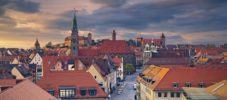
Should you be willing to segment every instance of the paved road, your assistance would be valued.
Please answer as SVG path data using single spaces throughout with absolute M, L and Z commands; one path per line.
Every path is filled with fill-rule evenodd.
M 111 97 L 110 100 L 134 100 L 134 96 L 136 91 L 133 89 L 133 85 L 136 81 L 136 76 L 143 70 L 141 69 L 137 69 L 136 73 L 135 73 L 131 75 L 126 76 L 126 79 L 124 83 L 125 83 L 125 86 L 123 88 L 123 92 L 121 94 L 117 94 L 117 93 L 116 89 L 112 95 L 111 93 Z

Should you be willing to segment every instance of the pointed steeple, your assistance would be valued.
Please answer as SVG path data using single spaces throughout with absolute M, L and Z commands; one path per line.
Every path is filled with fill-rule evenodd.
M 76 16 L 76 11 L 75 9 L 74 14 L 73 22 L 72 31 L 73 31 L 78 33 L 78 29 Z
M 76 9 L 74 13 L 73 24 L 71 36 L 71 52 L 72 56 L 78 56 L 79 42 L 78 28 L 77 24 L 76 13 Z
M 164 32 L 163 34 L 162 32 L 161 38 L 165 38 Z
M 36 38 L 35 46 L 36 50 L 39 49 L 40 49 L 40 44 L 38 40 L 38 38 Z

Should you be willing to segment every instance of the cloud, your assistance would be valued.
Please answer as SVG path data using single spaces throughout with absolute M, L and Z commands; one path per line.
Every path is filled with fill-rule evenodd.
M 119 7 L 125 4 L 127 0 L 92 0 L 93 3 L 97 3 L 105 5 L 105 7 Z
M 78 15 L 79 25 L 81 29 L 96 28 L 100 31 L 100 30 L 105 31 L 111 27 L 115 28 L 124 28 L 134 30 L 146 30 L 149 28 L 153 29 L 157 31 L 157 26 L 159 30 L 170 31 L 177 29 L 178 31 L 183 26 L 184 31 L 194 32 L 199 31 L 208 31 L 216 29 L 221 30 L 226 29 L 224 25 L 225 21 L 224 19 L 227 14 L 222 14 L 226 7 L 222 2 L 213 2 L 213 0 L 208 0 L 203 2 L 195 0 L 190 1 L 186 2 L 179 0 L 168 1 L 164 0 L 164 1 L 156 3 L 141 3 L 125 7 L 112 8 L 108 7 L 101 8 L 95 11 L 91 14 Z M 56 25 L 61 25 L 65 26 L 71 20 L 59 20 Z M 63 14 L 68 15 L 73 13 L 69 11 Z M 193 29 L 194 25 L 195 26 L 200 29 Z M 112 4 L 110 1 L 108 4 Z M 217 4 L 219 6 L 213 6 Z M 68 16 L 67 16 L 69 18 L 73 18 Z M 100 0 L 96 0 L 100 2 Z
M 188 43 L 203 43 L 208 42 L 211 40 L 220 43 L 220 41 L 227 42 L 223 37 L 226 36 L 227 28 L 226 21 L 227 15 L 226 11 L 227 7 L 227 0 L 85 0 L 78 1 L 70 0 L 65 1 L 59 0 L 48 1 L 44 0 L 34 0 L 30 1 L 26 0 L 0 0 L 0 28 L 10 32 L 20 32 L 17 34 L 28 34 L 32 32 L 41 33 L 37 35 L 43 37 L 47 34 L 45 38 L 46 39 L 54 41 L 61 41 L 56 39 L 62 38 L 62 42 L 64 40 L 64 36 L 69 35 L 72 26 L 73 12 L 73 7 L 80 11 L 77 14 L 78 27 L 81 32 L 92 32 L 95 38 L 110 38 L 112 30 L 115 29 L 118 33 L 118 39 L 134 39 L 138 33 L 143 33 L 144 37 L 154 38 L 158 38 L 163 31 L 167 36 L 167 41 L 171 43 Z M 20 17 L 14 18 L 14 13 L 9 13 L 10 10 L 14 10 L 17 12 L 23 13 Z M 216 35 L 213 40 L 211 33 Z M 36 35 L 33 33 L 29 38 Z M 18 5 L 25 5 L 22 7 Z M 5 28 L 9 26 L 12 28 Z M 25 9 L 30 8 L 32 9 Z
M 39 12 L 39 3 L 29 1 L 25 0 L 1 0 L 0 3 L 0 14 L 4 14 L 6 12 L 4 11 L 8 9 L 12 9 L 14 10 L 23 12 L 28 13 L 32 13 Z

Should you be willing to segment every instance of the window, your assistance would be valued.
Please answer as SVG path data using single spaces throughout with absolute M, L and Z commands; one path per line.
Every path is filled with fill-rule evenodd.
M 81 96 L 85 96 L 86 94 L 86 88 L 80 88 L 80 94 Z
M 90 88 L 88 91 L 90 96 L 94 96 L 98 93 L 97 92 L 96 88 Z
M 50 94 L 53 96 L 54 96 L 54 90 L 53 89 L 49 89 L 48 92 Z
M 37 72 L 42 72 L 42 70 L 43 69 L 39 68 L 38 67 Z
M 162 97 L 162 92 L 158 92 L 158 97 Z
M 174 88 L 178 88 L 178 83 L 177 82 L 173 82 L 173 86 Z
M 94 76 L 95 79 L 98 77 Z
M 167 97 L 167 92 L 164 92 L 164 97 Z
M 176 97 L 180 97 L 180 92 L 176 92 Z
M 191 87 L 191 83 L 190 82 L 186 82 L 185 85 L 185 87 Z
M 171 97 L 175 97 L 175 93 L 173 92 L 171 92 Z
M 197 85 L 201 88 L 204 88 L 205 87 L 205 83 L 203 82 L 201 82 Z
M 75 96 L 75 87 L 61 87 L 59 88 L 59 92 L 60 94 L 59 93 L 60 98 L 74 98 Z
M 99 83 L 99 86 L 103 86 L 103 83 Z

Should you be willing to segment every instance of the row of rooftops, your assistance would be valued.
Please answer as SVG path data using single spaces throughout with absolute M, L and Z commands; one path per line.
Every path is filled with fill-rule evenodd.
M 43 64 L 44 68 L 43 70 L 44 74 L 52 72 L 51 71 L 51 69 L 55 69 L 54 68 L 58 61 L 59 62 L 60 62 L 63 67 L 62 69 L 64 70 L 68 70 L 67 67 L 70 64 L 74 65 L 72 66 L 77 66 L 75 69 L 76 70 L 84 70 L 88 69 L 88 66 L 89 68 L 91 64 L 93 64 L 97 65 L 103 74 L 104 76 L 108 74 L 113 70 L 114 70 L 116 66 L 114 65 L 114 61 L 115 63 L 119 63 L 121 62 L 116 62 L 112 59 L 114 58 L 116 60 L 120 59 L 119 57 L 115 57 L 111 58 L 107 56 L 102 57 L 98 58 L 89 59 L 83 58 L 79 58 L 67 56 L 60 56 L 56 57 L 50 56 L 44 56 L 43 59 Z M 83 67 L 82 69 L 78 69 L 78 66 L 79 66 Z
M 199 87 L 201 83 L 202 83 L 204 87 L 210 86 L 211 85 L 222 80 L 226 80 L 227 78 L 227 70 L 226 65 L 222 66 L 226 68 L 216 68 L 212 67 L 208 68 L 197 68 L 179 67 L 173 67 L 175 68 L 169 67 L 160 67 L 152 65 L 148 66 L 137 78 L 137 81 L 140 81 L 145 83 L 149 85 L 147 86 L 153 87 L 153 90 L 160 91 L 182 91 L 182 87 L 186 87 L 184 86 L 188 83 L 192 87 Z M 150 83 L 149 83 L 147 79 L 153 80 L 149 82 L 155 81 L 152 84 Z M 143 77 L 147 77 L 145 79 L 145 81 Z M 154 83 L 155 83 L 155 85 L 153 85 Z
M 101 89 L 97 83 L 89 73 L 84 70 L 76 70 L 70 71 L 66 69 L 65 70 L 57 71 L 51 71 L 51 70 L 55 64 L 56 66 L 57 62 L 59 62 L 64 66 L 71 64 L 75 66 L 79 66 L 81 62 L 79 58 L 67 56 L 55 56 L 57 57 L 51 56 L 43 56 L 43 70 L 44 74 L 43 78 L 39 81 L 37 83 L 38 85 L 47 91 L 50 90 L 55 93 L 55 97 L 59 97 L 59 89 L 62 87 L 68 87 L 70 86 L 75 87 L 75 98 L 106 98 L 107 94 Z M 101 70 L 104 76 L 110 73 L 111 69 L 113 70 L 115 66 L 114 65 L 112 61 L 110 61 L 112 58 L 105 57 L 105 59 L 98 58 L 94 60 L 91 60 L 91 64 L 96 64 Z M 18 64 L 6 64 L 8 65 L 3 65 L 0 68 L 6 69 L 11 69 L 15 67 L 19 69 L 22 73 L 27 73 L 24 71 L 28 71 L 25 66 Z M 28 67 L 34 69 L 36 67 L 33 63 L 26 67 Z M 92 91 L 92 93 L 88 92 L 92 89 L 95 91 L 95 95 Z M 83 89 L 83 96 L 81 93 L 80 95 L 81 89 Z M 84 95 L 84 88 L 86 92 L 86 95 Z M 12 73 L 8 72 L 8 76 Z M 117 57 L 114 59 L 118 60 Z M 8 84 L 7 82 L 4 84 Z M 25 68 L 26 70 L 22 69 Z M 22 67 L 24 68 L 19 68 Z M 5 74 L 0 74 L 3 75 Z M 10 78 L 13 79 L 15 78 Z

